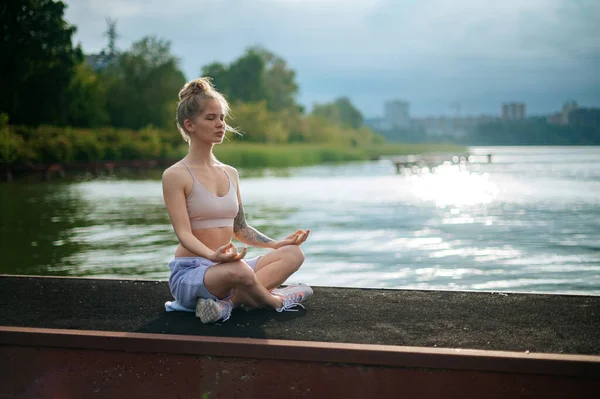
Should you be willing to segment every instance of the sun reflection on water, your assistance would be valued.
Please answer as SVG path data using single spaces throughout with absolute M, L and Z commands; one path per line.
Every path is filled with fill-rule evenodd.
M 416 173 L 412 173 L 408 176 L 413 194 L 424 201 L 430 201 L 435 202 L 436 206 L 443 208 L 450 206 L 470 206 L 489 203 L 495 198 L 498 193 L 498 188 L 494 183 L 490 182 L 488 173 L 480 174 L 468 171 L 464 164 L 456 165 L 446 163 L 430 170 L 426 168 L 420 170 Z

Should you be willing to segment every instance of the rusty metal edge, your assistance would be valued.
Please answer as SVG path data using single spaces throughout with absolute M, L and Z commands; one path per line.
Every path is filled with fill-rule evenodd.
M 104 331 L 76 330 L 12 327 L 0 326 L 0 345 L 117 351 L 212 356 L 335 363 L 392 367 L 494 372 L 582 377 L 600 377 L 600 356 L 509 352 L 466 349 L 438 348 L 361 344 L 242 338 L 136 333 Z

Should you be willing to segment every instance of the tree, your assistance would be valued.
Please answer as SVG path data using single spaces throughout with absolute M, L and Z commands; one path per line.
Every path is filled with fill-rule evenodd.
M 97 127 L 106 125 L 109 119 L 106 109 L 106 88 L 99 76 L 88 66 L 84 63 L 80 63 L 76 68 L 76 72 L 69 86 L 68 95 L 69 110 L 66 122 L 70 125 L 80 127 Z
M 337 125 L 354 129 L 360 128 L 363 124 L 363 118 L 361 113 L 353 105 L 347 97 L 342 97 L 337 99 L 332 103 L 318 105 L 320 104 L 315 104 L 312 113 L 313 115 L 320 116 Z
M 230 87 L 228 77 L 228 67 L 218 62 L 214 62 L 203 67 L 201 75 L 206 76 L 212 78 L 214 84 L 217 90 L 218 90 L 228 97 L 228 91 Z
M 264 48 L 257 46 L 249 50 L 261 56 L 264 61 L 264 86 L 266 97 L 267 105 L 270 111 L 280 111 L 286 109 L 295 109 L 300 110 L 295 98 L 298 92 L 298 86 L 295 80 L 295 71 L 288 68 L 285 60 Z
M 118 52 L 116 45 L 116 40 L 118 36 L 116 29 L 116 20 L 114 19 L 106 18 L 107 26 L 107 30 L 104 35 L 108 37 L 108 54 L 112 61 L 113 58 L 117 56 Z
M 178 66 L 178 59 L 170 53 L 170 42 L 151 36 L 147 36 L 134 43 L 130 51 L 120 54 L 116 63 L 110 66 L 103 73 L 103 78 L 108 86 L 107 95 L 107 108 L 111 125 L 124 128 L 139 129 L 148 125 L 164 128 L 171 128 L 174 123 L 174 112 L 177 99 L 177 94 L 185 82 L 185 78 Z
M 233 102 L 256 102 L 265 99 L 266 95 L 265 91 L 264 78 L 265 62 L 262 56 L 249 48 L 244 55 L 233 62 L 228 69 L 227 78 L 228 85 L 226 91 L 229 100 Z
M 211 63 L 202 68 L 202 75 L 212 77 L 216 87 L 232 102 L 250 102 L 265 101 L 269 111 L 276 112 L 284 110 L 292 110 L 298 113 L 303 113 L 302 107 L 296 103 L 296 97 L 298 90 L 298 86 L 295 81 L 295 71 L 288 68 L 286 62 L 282 58 L 263 48 L 257 46 L 248 48 L 244 54 L 228 66 L 218 62 Z
M 288 141 L 288 134 L 283 125 L 277 118 L 274 118 L 272 113 L 268 111 L 265 100 L 260 102 L 244 103 L 235 103 L 233 107 L 235 111 L 233 117 L 233 125 L 241 129 L 243 136 L 239 140 L 255 142 L 283 143 Z
M 37 125 L 42 123 L 65 124 L 68 117 L 69 106 L 67 102 L 70 83 L 76 72 L 76 66 L 82 62 L 83 56 L 81 49 L 72 45 L 71 39 L 76 29 L 63 19 L 65 5 L 62 1 L 46 0 L 12 0 L 0 4 L 0 38 L 0 53 L 2 57 L 0 64 L 0 112 L 7 112 L 12 123 Z

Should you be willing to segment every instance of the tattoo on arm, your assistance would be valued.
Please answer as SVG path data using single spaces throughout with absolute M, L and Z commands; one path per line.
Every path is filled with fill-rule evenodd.
M 242 205 L 240 204 L 238 213 L 234 220 L 234 233 L 239 240 L 249 245 L 258 246 L 262 246 L 262 244 L 272 243 L 276 241 L 259 232 L 255 229 L 246 223 L 245 217 Z
M 244 212 L 242 204 L 240 204 L 238 213 L 235 218 L 234 220 L 234 224 L 233 229 L 236 234 L 248 226 L 246 223 Z

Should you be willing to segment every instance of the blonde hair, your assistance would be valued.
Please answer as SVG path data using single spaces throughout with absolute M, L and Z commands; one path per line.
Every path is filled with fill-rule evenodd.
M 220 92 L 216 90 L 209 77 L 201 77 L 186 83 L 179 93 L 179 101 L 177 107 L 177 125 L 178 129 L 185 141 L 189 143 L 190 137 L 184 126 L 185 119 L 191 119 L 203 112 L 206 104 L 207 100 L 214 100 L 219 102 L 226 117 L 230 112 L 230 108 L 228 102 Z M 237 130 L 225 123 L 225 130 L 237 133 Z

